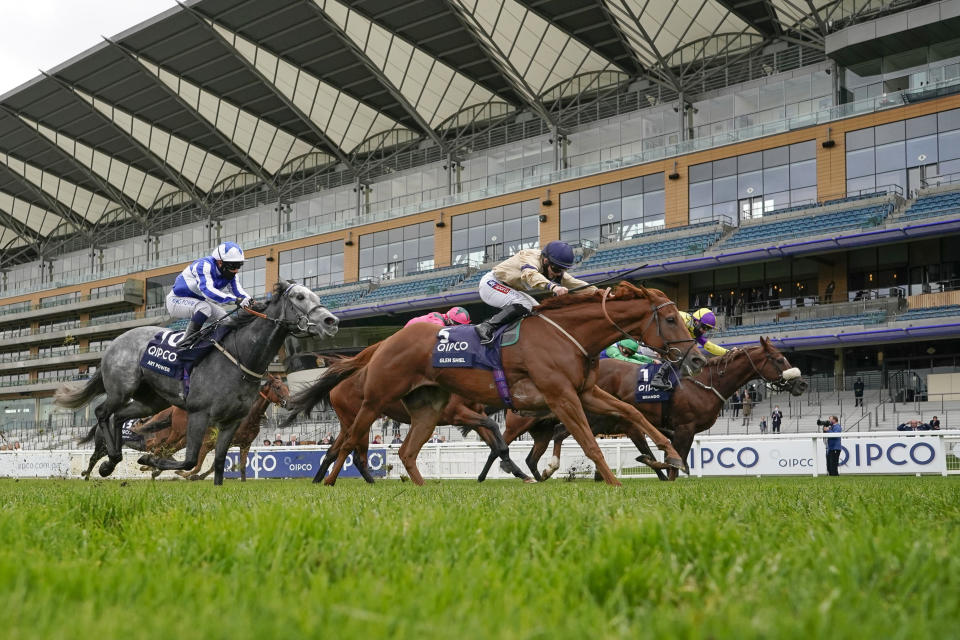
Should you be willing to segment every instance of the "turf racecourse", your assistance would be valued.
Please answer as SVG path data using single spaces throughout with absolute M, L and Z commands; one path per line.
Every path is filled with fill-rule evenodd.
M 159 482 L 0 480 L 0 597 L 5 613 L 0 638 L 40 638 L 653 638 L 951 638 L 960 630 L 960 477 L 692 479 L 671 485 L 651 481 L 631 481 L 621 491 L 585 481 L 523 485 L 518 482 L 430 482 L 423 489 L 392 481 L 370 486 L 343 480 L 333 490 L 300 481 L 229 482 L 219 489 L 208 483 Z

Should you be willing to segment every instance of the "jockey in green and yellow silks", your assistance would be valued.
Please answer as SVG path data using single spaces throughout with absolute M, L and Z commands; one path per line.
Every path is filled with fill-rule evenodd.
M 716 316 L 709 308 L 700 308 L 692 314 L 682 311 L 678 312 L 686 325 L 691 336 L 702 349 L 715 356 L 723 356 L 728 350 L 708 340 L 706 334 L 716 327 Z M 668 367 L 662 367 L 651 381 L 651 386 L 656 389 L 667 390 L 672 389 L 673 386 L 668 377 Z
M 638 343 L 632 339 L 624 339 L 607 347 L 601 354 L 600 358 L 607 358 L 619 360 L 633 364 L 642 365 L 648 364 L 656 360 L 640 353 Z

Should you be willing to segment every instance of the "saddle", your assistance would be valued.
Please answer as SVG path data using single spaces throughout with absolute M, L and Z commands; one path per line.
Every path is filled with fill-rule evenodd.
M 141 358 L 140 365 L 142 369 L 183 381 L 182 399 L 186 399 L 189 389 L 189 377 L 193 368 L 214 349 L 214 343 L 221 341 L 234 328 L 229 324 L 220 324 L 206 335 L 201 335 L 192 345 L 180 346 L 185 332 L 168 330 L 158 332 L 148 344 Z
M 665 363 L 650 363 L 637 368 L 637 382 L 635 388 L 635 402 L 639 403 L 644 402 L 649 402 L 664 403 L 669 401 L 676 386 L 679 382 L 679 376 L 676 370 L 672 367 L 669 368 L 668 375 L 670 380 L 673 384 L 674 388 L 669 390 L 664 390 L 656 389 L 651 386 L 651 382 L 662 367 L 669 366 Z
M 516 322 L 497 329 L 490 344 L 484 345 L 480 343 L 478 334 L 472 325 L 465 325 L 441 328 L 437 333 L 437 342 L 432 352 L 432 367 L 437 368 L 472 368 L 492 371 L 499 396 L 508 408 L 513 408 L 502 364 L 501 351 L 502 347 L 512 345 L 518 341 L 520 328 L 523 318 Z

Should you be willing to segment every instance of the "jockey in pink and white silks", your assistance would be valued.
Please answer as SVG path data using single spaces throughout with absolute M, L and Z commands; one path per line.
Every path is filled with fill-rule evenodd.
M 580 292 L 590 294 L 598 289 L 585 282 L 572 277 L 566 272 L 574 263 L 574 251 L 566 242 L 552 240 L 542 251 L 535 249 L 523 249 L 497 265 L 481 279 L 479 286 L 480 297 L 486 304 L 501 309 L 498 313 L 476 326 L 482 345 L 492 341 L 494 333 L 498 327 L 527 316 L 538 302 L 520 288 L 531 291 L 547 290 L 556 295 L 564 295 L 570 289 L 583 287 Z
M 413 318 L 406 323 L 405 326 L 418 323 L 430 323 L 439 326 L 444 326 L 465 325 L 470 324 L 470 316 L 465 308 L 457 306 L 451 308 L 445 313 L 433 312 Z
M 242 307 L 248 306 L 253 300 L 240 284 L 238 273 L 245 259 L 241 247 L 234 242 L 223 242 L 210 255 L 195 261 L 185 268 L 177 278 L 166 298 L 167 311 L 175 318 L 191 318 L 180 344 L 188 344 L 208 319 L 218 320 L 227 314 L 220 305 L 236 304 Z

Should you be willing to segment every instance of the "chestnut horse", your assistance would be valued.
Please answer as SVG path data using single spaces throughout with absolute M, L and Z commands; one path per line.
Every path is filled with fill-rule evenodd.
M 684 463 L 668 439 L 655 429 L 639 411 L 596 387 L 596 359 L 594 355 L 623 335 L 637 332 L 640 341 L 693 371 L 698 371 L 706 360 L 692 349 L 693 342 L 674 304 L 660 290 L 646 289 L 622 281 L 611 295 L 610 289 L 589 294 L 557 296 L 536 307 L 532 316 L 524 320 L 519 342 L 502 349 L 502 360 L 514 409 L 528 411 L 551 410 L 560 417 L 609 485 L 620 484 L 606 464 L 587 424 L 584 408 L 595 413 L 616 415 L 635 424 L 666 452 L 666 465 L 680 467 Z M 336 371 L 328 371 L 317 383 L 291 398 L 290 408 L 298 413 L 307 412 L 319 401 L 313 389 L 330 376 L 341 381 L 364 368 L 363 402 L 347 433 L 334 466 L 324 483 L 333 485 L 349 453 L 367 440 L 370 426 L 388 404 L 402 400 L 409 413 L 411 428 L 421 435 L 415 441 L 409 437 L 401 447 L 401 456 L 411 450 L 418 452 L 435 427 L 452 393 L 485 405 L 503 406 L 489 370 L 432 367 L 431 357 L 437 338 L 436 327 L 421 323 L 407 326 L 380 343 L 367 364 L 350 357 L 336 364 Z M 409 471 L 411 480 L 420 486 L 424 481 L 415 464 Z M 675 345 L 687 347 L 685 353 Z
M 324 375 L 311 389 L 311 396 L 314 401 L 334 409 L 341 424 L 341 431 L 325 455 L 312 482 L 319 483 L 324 477 L 331 464 L 335 461 L 346 438 L 347 429 L 354 421 L 363 401 L 365 371 L 364 367 L 383 342 L 378 342 L 366 348 L 351 361 L 350 367 L 361 367 L 356 374 L 343 379 L 337 378 L 337 360 L 330 361 L 330 375 Z M 458 426 L 465 435 L 470 429 L 475 430 L 481 438 L 491 449 L 492 455 L 501 457 L 503 468 L 526 482 L 533 482 L 509 457 L 509 450 L 502 437 L 499 425 L 485 414 L 483 404 L 469 401 L 453 393 L 438 417 L 438 425 Z M 423 436 L 420 432 L 427 425 L 412 426 L 410 415 L 402 401 L 396 400 L 383 407 L 383 415 L 402 423 L 411 424 L 405 440 L 426 442 L 432 431 Z M 367 441 L 359 443 L 354 456 L 354 464 L 367 482 L 374 483 L 366 464 Z M 416 469 L 416 460 L 420 447 L 415 450 L 401 446 L 399 455 L 409 475 L 411 469 Z
M 144 438 L 144 446 L 135 448 L 165 457 L 169 457 L 186 446 L 188 414 L 185 410 L 172 406 L 157 414 L 142 421 L 130 430 Z M 262 419 L 270 402 L 284 407 L 289 395 L 288 387 L 277 377 L 268 374 L 266 383 L 261 387 L 258 397 L 236 431 L 230 446 L 240 446 L 241 452 L 239 460 L 245 461 L 249 450 L 259 433 Z M 205 457 L 216 445 L 217 433 L 208 433 L 202 442 L 196 466 L 190 471 L 177 471 L 178 475 L 192 479 L 204 479 L 213 471 L 213 467 L 202 475 L 198 475 Z M 90 459 L 88 468 L 80 475 L 88 480 L 96 462 L 107 454 L 105 443 L 96 436 L 96 425 L 80 443 L 85 443 L 95 439 L 95 449 Z M 141 471 L 152 471 L 152 478 L 156 478 L 163 471 L 145 465 Z M 245 481 L 245 463 L 240 469 L 241 481 Z
M 637 365 L 613 359 L 603 359 L 600 364 L 597 381 L 599 387 L 633 405 L 670 438 L 679 455 L 686 459 L 695 435 L 710 428 L 715 422 L 726 399 L 750 380 L 759 378 L 776 390 L 787 390 L 794 396 L 802 395 L 807 386 L 800 373 L 767 339 L 761 337 L 760 344 L 743 349 L 733 348 L 723 356 L 711 359 L 697 376 L 681 380 L 668 403 L 636 403 Z M 549 478 L 558 467 L 562 441 L 569 435 L 555 415 L 528 417 L 508 415 L 504 439 L 508 444 L 527 431 L 534 436 L 534 444 L 525 460 L 537 480 Z M 588 415 L 590 426 L 595 434 L 626 434 L 643 454 L 636 459 L 654 468 L 661 480 L 668 479 L 661 473 L 662 465 L 656 462 L 643 434 L 629 423 L 610 416 Z M 536 466 L 552 438 L 555 442 L 553 458 L 541 477 Z M 482 482 L 492 463 L 492 459 L 487 461 L 480 478 Z M 669 480 L 676 480 L 677 469 L 669 469 Z

